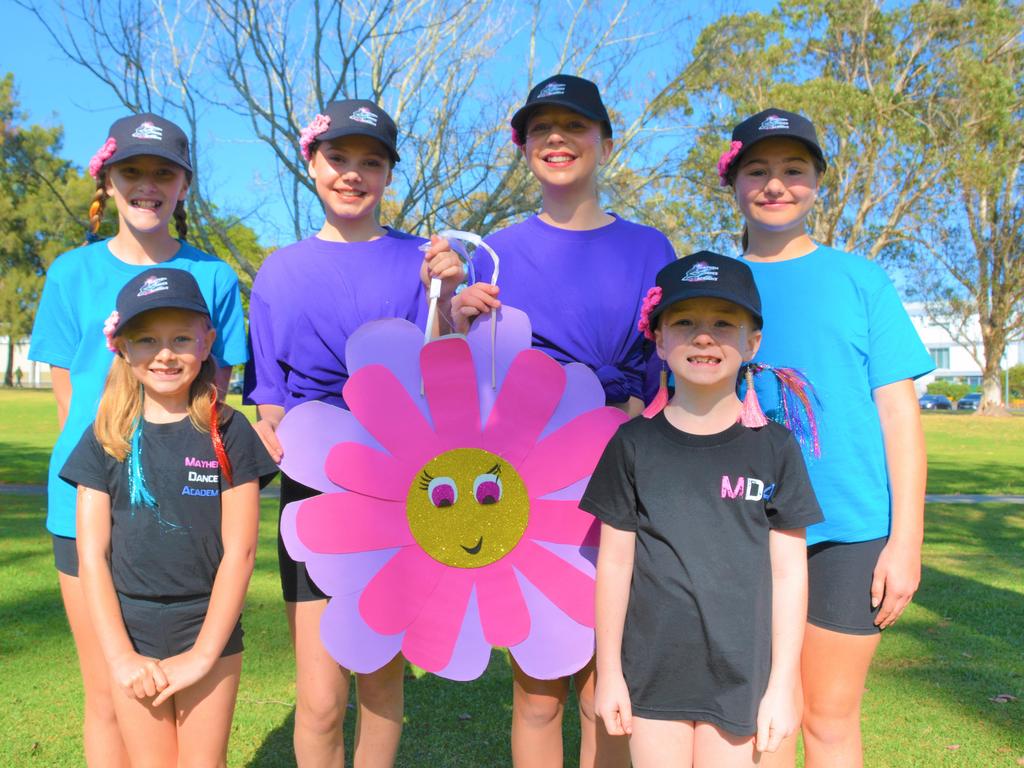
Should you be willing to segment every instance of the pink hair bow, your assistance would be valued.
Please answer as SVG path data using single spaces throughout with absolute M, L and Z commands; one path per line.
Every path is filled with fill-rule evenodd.
M 519 134 L 516 128 L 513 125 L 511 128 L 511 139 L 512 143 L 518 146 L 523 146 L 525 142 Z
M 642 332 L 647 339 L 654 340 L 654 334 L 650 324 L 650 315 L 658 305 L 662 298 L 662 287 L 655 286 L 649 289 L 643 300 L 638 325 L 638 330 Z
M 114 338 L 119 320 L 119 314 L 115 309 L 104 322 L 103 333 L 106 338 L 106 345 L 109 350 L 116 353 L 118 351 L 114 343 Z
M 322 114 L 317 114 L 313 119 L 302 131 L 300 135 L 300 148 L 303 158 L 308 162 L 311 157 L 311 146 L 316 141 L 317 137 L 327 130 L 330 125 L 331 120 L 329 116 Z
M 88 174 L 95 179 L 98 178 L 103 166 L 108 159 L 113 156 L 117 148 L 116 140 L 112 137 L 108 138 L 101 148 L 97 151 L 91 159 L 88 165 Z
M 718 174 L 720 178 L 720 186 L 728 186 L 727 175 L 731 165 L 740 152 L 743 146 L 742 142 L 738 141 L 732 141 L 729 149 L 720 156 L 717 164 Z

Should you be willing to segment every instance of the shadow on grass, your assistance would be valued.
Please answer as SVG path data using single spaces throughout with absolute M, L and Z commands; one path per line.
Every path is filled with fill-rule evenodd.
M 0 441 L 0 483 L 23 484 L 46 484 L 50 455 L 50 448 L 42 448 L 28 447 L 23 443 Z
M 926 547 L 934 554 L 945 556 L 973 556 L 979 553 L 993 555 L 1003 560 L 1002 566 L 1006 569 L 1016 569 L 1024 572 L 1024 505 L 990 502 L 978 505 L 929 503 L 926 515 Z
M 931 494 L 984 494 L 993 495 L 1012 494 L 1016 495 L 1024 494 L 1024 474 L 1019 467 L 1011 464 L 997 464 L 982 462 L 967 456 L 962 461 L 930 457 L 928 463 L 927 492 Z
M 295 712 L 293 707 L 289 712 L 287 716 L 280 724 L 267 734 L 256 753 L 246 765 L 249 768 L 282 768 L 296 765 L 293 748 L 293 736 Z
M 999 704 L 990 699 L 1006 692 L 1024 701 L 1024 638 L 1021 633 L 1024 622 L 1024 600 L 1020 592 L 988 585 L 973 579 L 926 566 L 922 570 L 922 585 L 914 599 L 915 603 L 938 616 L 938 620 L 909 620 L 902 623 L 897 632 L 913 640 L 916 651 L 878 659 L 877 669 L 907 690 L 907 703 L 920 696 L 946 700 L 964 712 L 968 722 L 978 722 L 999 730 L 1007 741 L 1024 749 L 1024 708 L 1021 701 Z

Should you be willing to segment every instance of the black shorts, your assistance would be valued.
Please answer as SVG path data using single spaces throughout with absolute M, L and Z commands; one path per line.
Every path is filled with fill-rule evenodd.
M 164 601 L 133 598 L 118 594 L 122 617 L 129 637 L 136 652 L 144 656 L 160 659 L 164 659 L 180 654 L 192 648 L 202 627 L 209 605 L 209 596 Z M 243 651 L 243 629 L 239 618 L 221 654 L 223 658 Z
M 857 635 L 873 635 L 882 631 L 873 623 L 879 608 L 872 608 L 870 591 L 873 574 L 879 555 L 887 542 L 887 537 L 863 542 L 849 543 L 827 541 L 811 545 L 808 549 L 808 622 L 819 627 L 844 634 Z
M 304 563 L 293 560 L 287 551 L 280 532 L 280 518 L 279 516 L 278 533 L 278 548 L 280 577 L 283 597 L 286 602 L 306 602 L 326 599 L 327 595 L 318 588 L 309 577 Z M 319 491 L 308 487 L 290 478 L 282 472 L 280 476 L 280 512 L 289 503 L 319 495 Z
M 52 534 L 54 560 L 56 569 L 61 573 L 78 578 L 79 564 L 77 550 L 77 539 Z

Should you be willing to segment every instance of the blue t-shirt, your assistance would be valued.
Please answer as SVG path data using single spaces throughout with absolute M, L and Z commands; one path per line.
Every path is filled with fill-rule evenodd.
M 872 390 L 901 380 L 918 378 L 934 369 L 934 364 L 912 324 L 891 281 L 880 266 L 858 256 L 821 245 L 805 256 L 780 262 L 745 261 L 752 270 L 762 298 L 764 322 L 763 338 L 756 360 L 801 370 L 813 384 L 821 404 L 817 410 L 822 458 L 808 461 L 812 483 L 826 520 L 807 529 L 808 545 L 823 541 L 858 542 L 888 536 L 890 527 L 890 499 L 882 430 Z M 756 378 L 759 399 L 766 412 L 778 406 L 776 391 L 767 373 Z
M 533 331 L 533 345 L 562 363 L 583 362 L 598 374 L 609 403 L 625 403 L 630 397 L 649 398 L 657 387 L 657 372 L 661 362 L 654 359 L 652 344 L 646 342 L 637 328 L 642 301 L 648 289 L 655 285 L 657 272 L 674 259 L 675 253 L 668 239 L 657 229 L 627 221 L 612 214 L 615 221 L 593 230 L 567 230 L 547 224 L 536 215 L 485 238 L 500 258 L 498 286 L 502 303 L 528 313 Z M 481 248 L 475 255 L 476 280 L 489 281 L 494 269 L 489 256 Z
M 246 403 L 279 405 L 288 410 L 306 400 L 322 401 L 345 408 L 342 390 L 349 377 L 344 353 L 348 337 L 365 323 L 384 318 L 404 318 L 424 329 L 428 304 L 420 277 L 423 254 L 418 247 L 426 240 L 389 229 L 385 236 L 367 242 L 341 243 L 310 237 L 274 252 L 264 261 L 254 282 L 250 298 L 250 322 L 251 360 L 246 369 L 244 390 Z
M 94 418 L 113 356 L 106 346 L 102 326 L 115 305 L 118 292 L 131 278 L 156 265 L 134 265 L 123 262 L 110 251 L 107 240 L 74 249 L 58 257 L 48 271 L 31 338 L 30 359 L 70 370 L 72 393 L 67 419 L 54 447 L 49 467 L 47 528 L 52 533 L 67 537 L 75 537 L 76 489 L 58 477 L 66 459 Z M 244 363 L 247 357 L 244 322 L 237 277 L 230 265 L 183 242 L 175 257 L 157 266 L 187 270 L 195 277 L 212 314 L 211 319 L 218 333 L 211 352 L 220 366 Z

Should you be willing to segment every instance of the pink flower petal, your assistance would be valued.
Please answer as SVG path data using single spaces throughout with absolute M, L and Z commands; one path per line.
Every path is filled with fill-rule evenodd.
M 388 318 L 367 323 L 361 326 L 349 337 L 345 347 L 345 360 L 350 376 L 367 365 L 380 364 L 388 368 L 403 385 L 411 399 L 425 417 L 429 417 L 426 398 L 421 395 L 421 376 L 419 366 L 419 352 L 423 344 L 423 330 L 407 320 L 395 318 Z
M 606 400 L 604 390 L 598 377 L 589 367 L 581 363 L 570 363 L 563 368 L 566 378 L 565 389 L 557 408 L 540 435 L 541 440 L 583 413 L 603 406 Z
M 512 568 L 501 563 L 497 563 L 493 566 L 482 569 L 478 572 L 476 583 L 476 592 L 484 636 L 491 645 L 505 647 L 517 644 L 523 641 L 530 632 L 531 620 L 516 577 Z
M 357 418 L 388 452 L 409 462 L 419 464 L 424 463 L 436 454 L 436 438 L 430 425 L 398 379 L 386 368 L 380 365 L 369 365 L 351 375 L 344 388 L 343 393 L 346 403 Z
M 359 594 L 355 593 L 331 598 L 321 619 L 321 638 L 325 648 L 342 667 L 358 673 L 368 673 L 378 670 L 390 661 L 400 650 L 403 637 L 401 634 L 388 635 L 377 633 L 365 623 L 359 613 Z
M 397 502 L 381 500 L 355 493 L 321 494 L 303 501 L 296 516 L 296 530 L 299 538 L 312 552 L 335 554 L 385 549 L 413 544 L 414 540 L 408 525 L 404 505 Z
M 532 332 L 529 320 L 525 313 L 512 307 L 503 306 L 498 312 L 492 344 L 492 324 L 489 316 L 481 318 L 472 324 L 466 339 L 472 351 L 481 412 L 481 423 L 486 423 L 492 406 L 511 362 L 518 353 L 531 347 Z M 492 386 L 492 360 L 496 379 L 496 386 Z
M 325 468 L 329 480 L 348 491 L 378 498 L 404 502 L 413 478 L 420 468 L 420 464 L 412 464 L 357 443 L 342 443 L 335 446 L 328 455 Z
M 605 447 L 619 425 L 628 419 L 624 412 L 612 407 L 603 407 L 581 415 L 539 443 L 518 468 L 532 497 L 540 497 L 571 484 L 583 477 L 592 473 Z
M 449 662 L 444 668 L 435 672 L 438 676 L 457 681 L 467 681 L 477 679 L 485 672 L 492 654 L 492 647 L 484 638 L 475 590 L 467 605 L 465 615 Z
M 474 583 L 474 575 L 470 569 L 441 568 L 443 575 L 440 583 L 427 599 L 421 611 L 406 632 L 402 645 L 403 654 L 412 663 L 430 672 L 437 672 L 449 665 L 461 629 Z
M 583 668 L 594 655 L 594 630 L 571 619 L 536 587 L 518 574 L 523 596 L 528 606 L 532 622 L 530 635 L 521 643 L 508 649 L 522 669 L 533 678 L 550 680 L 571 675 Z
M 308 401 L 298 405 L 287 412 L 279 425 L 276 434 L 284 449 L 284 455 L 280 465 L 283 472 L 300 483 L 323 492 L 332 492 L 341 489 L 327 477 L 324 469 L 327 457 L 334 445 L 344 442 L 362 443 L 372 448 L 380 447 L 378 443 L 349 411 L 320 401 Z
M 578 570 L 549 550 L 530 540 L 522 540 L 516 551 L 515 567 L 553 602 L 575 621 L 589 627 L 594 627 L 594 578 Z
M 475 373 L 469 346 L 462 337 L 447 337 L 430 342 L 421 349 L 420 358 L 424 389 L 429 404 L 431 417 L 442 450 L 457 447 L 475 447 L 479 444 L 480 430 L 480 420 Z
M 520 352 L 513 361 L 506 375 L 485 427 L 484 435 L 487 446 L 513 465 L 518 465 L 533 447 L 558 405 L 565 387 L 566 376 L 561 365 L 543 352 L 531 349 Z
M 360 611 L 371 628 L 385 634 L 393 634 L 403 631 L 413 622 L 423 609 L 426 602 L 436 589 L 446 569 L 416 547 L 408 547 L 400 551 L 369 583 L 363 593 L 360 602 Z
M 577 500 L 568 500 L 532 499 L 530 503 L 530 516 L 528 526 L 524 536 L 530 539 L 583 546 L 596 546 L 599 538 L 600 525 L 598 520 L 590 514 L 579 509 Z

